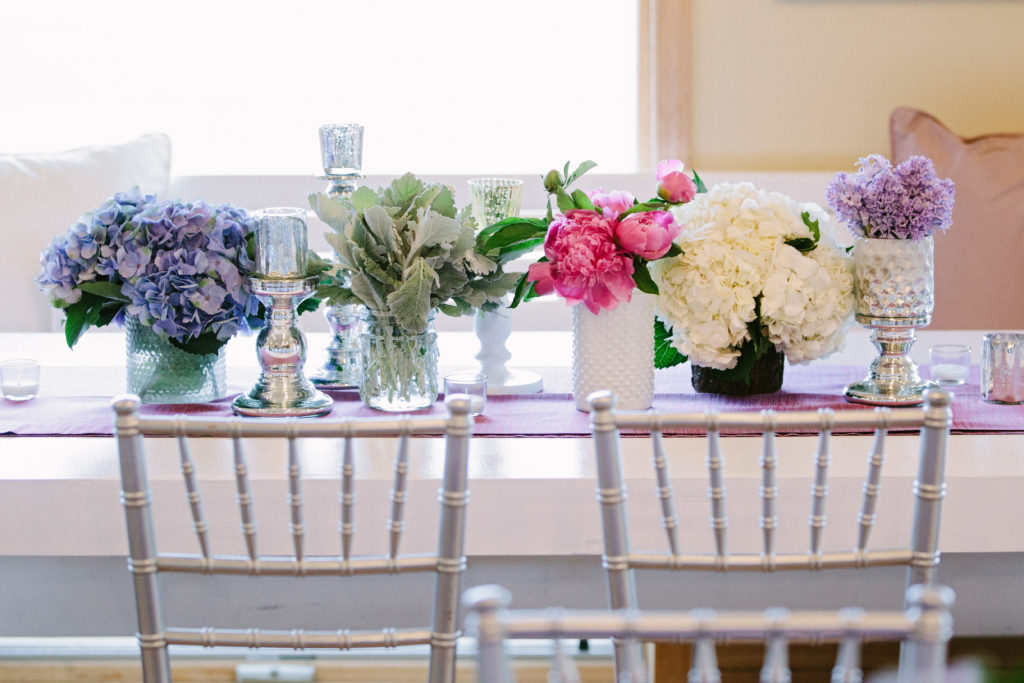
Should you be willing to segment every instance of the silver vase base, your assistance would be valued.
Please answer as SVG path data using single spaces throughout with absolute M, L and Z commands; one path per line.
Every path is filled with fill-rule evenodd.
M 358 389 L 358 382 L 354 381 L 350 378 L 342 374 L 334 374 L 322 372 L 309 378 L 317 388 L 333 390 L 350 389 Z
M 509 369 L 504 380 L 499 383 L 492 382 L 488 377 L 487 396 L 518 395 L 542 392 L 543 386 L 543 378 L 536 373 L 528 371 Z
M 328 414 L 333 408 L 333 399 L 308 384 L 290 392 L 271 392 L 272 398 L 266 398 L 263 392 L 259 391 L 259 387 L 255 388 L 247 394 L 239 395 L 232 403 L 232 409 L 237 414 L 250 417 L 315 417 Z
M 923 395 L 926 390 L 937 386 L 935 382 L 927 381 L 905 384 L 901 383 L 889 384 L 878 382 L 868 378 L 848 385 L 843 390 L 843 397 L 851 402 L 877 406 L 894 407 L 910 407 L 923 404 Z

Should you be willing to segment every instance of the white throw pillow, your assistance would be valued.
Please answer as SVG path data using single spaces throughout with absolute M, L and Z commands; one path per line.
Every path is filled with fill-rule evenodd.
M 151 133 L 124 144 L 91 147 L 50 154 L 0 154 L 0 289 L 5 302 L 4 315 L 0 317 L 0 331 L 43 331 L 53 329 L 54 316 L 44 293 L 39 290 L 34 281 L 40 270 L 39 254 L 57 235 L 63 233 L 84 213 L 93 209 L 117 192 L 127 190 L 136 185 L 144 192 L 154 193 L 162 197 L 167 191 L 170 174 L 170 139 L 163 133 Z

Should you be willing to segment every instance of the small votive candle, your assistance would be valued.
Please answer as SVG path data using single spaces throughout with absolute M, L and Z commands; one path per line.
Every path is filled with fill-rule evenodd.
M 954 344 L 933 345 L 929 350 L 931 379 L 941 385 L 960 385 L 965 383 L 968 376 L 970 364 L 970 347 L 966 345 Z
M 470 414 L 475 417 L 483 412 L 486 403 L 487 389 L 487 379 L 485 374 L 465 372 L 449 374 L 444 377 L 445 396 L 460 395 L 466 395 L 470 401 Z
M 29 359 L 13 359 L 0 363 L 0 393 L 8 400 L 19 402 L 29 400 L 35 397 L 38 392 L 40 367 L 37 361 Z
M 255 261 L 256 273 L 261 277 L 269 279 L 293 279 L 306 277 L 308 261 L 306 213 L 304 209 L 291 207 L 278 207 L 260 210 L 254 213 L 256 226 L 255 237 Z
M 319 131 L 322 163 L 326 176 L 339 176 L 360 175 L 362 166 L 363 126 L 359 124 L 328 124 L 320 126 Z

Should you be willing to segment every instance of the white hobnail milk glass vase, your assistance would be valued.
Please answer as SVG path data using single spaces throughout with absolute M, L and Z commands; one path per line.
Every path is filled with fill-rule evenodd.
M 617 397 L 617 408 L 623 410 L 643 410 L 651 407 L 654 391 L 654 311 L 655 297 L 635 290 L 629 303 L 620 303 L 614 310 L 602 310 L 596 315 L 580 303 L 573 308 L 573 396 L 577 409 L 588 411 L 587 396 L 594 391 L 610 389 Z

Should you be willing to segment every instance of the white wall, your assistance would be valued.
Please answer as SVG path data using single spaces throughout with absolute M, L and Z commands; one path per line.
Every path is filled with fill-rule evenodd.
M 847 169 L 861 156 L 877 152 L 889 155 L 888 116 L 896 106 L 912 106 L 930 112 L 961 135 L 1024 131 L 1024 3 L 1004 0 L 693 0 L 693 93 L 692 166 L 707 169 Z

